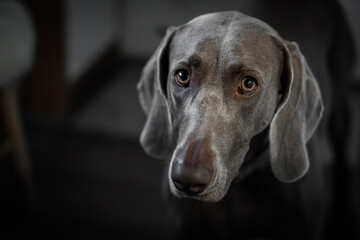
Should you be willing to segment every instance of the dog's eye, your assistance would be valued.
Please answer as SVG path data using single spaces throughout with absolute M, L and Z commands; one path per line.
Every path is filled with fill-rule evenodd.
M 243 78 L 239 87 L 239 89 L 242 93 L 246 94 L 250 94 L 254 92 L 256 90 L 257 86 L 257 82 L 255 78 L 248 76 L 244 78 Z
M 175 77 L 176 82 L 179 86 L 186 87 L 189 85 L 190 79 L 190 75 L 188 71 L 184 69 L 181 69 L 176 72 Z

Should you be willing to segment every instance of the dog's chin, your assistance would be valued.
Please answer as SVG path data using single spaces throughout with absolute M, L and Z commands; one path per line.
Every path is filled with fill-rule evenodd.
M 170 179 L 169 184 L 170 192 L 176 197 L 183 198 L 192 199 L 205 202 L 214 202 L 212 203 L 218 202 L 224 198 L 228 190 L 230 184 L 226 184 L 225 186 L 214 186 L 210 187 L 203 192 L 197 195 L 191 195 L 177 190 L 171 180 Z

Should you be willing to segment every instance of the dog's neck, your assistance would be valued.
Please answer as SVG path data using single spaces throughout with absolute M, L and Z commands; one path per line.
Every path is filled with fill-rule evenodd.
M 269 148 L 269 141 L 268 139 L 269 127 L 257 135 L 253 137 L 250 143 L 250 148 L 245 157 L 245 158 L 244 162 L 239 170 L 239 174 L 241 177 L 245 177 L 252 173 L 255 169 L 268 166 L 269 164 L 269 157 L 268 159 L 269 153 L 268 154 Z

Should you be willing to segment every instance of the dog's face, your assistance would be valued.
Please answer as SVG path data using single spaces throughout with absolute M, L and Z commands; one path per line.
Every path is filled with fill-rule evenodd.
M 192 195 L 191 185 L 204 190 L 194 196 L 201 199 L 213 201 L 221 199 L 225 194 L 232 180 L 236 176 L 248 150 L 252 137 L 264 130 L 269 124 L 275 111 L 278 97 L 283 58 L 282 53 L 269 36 L 257 25 L 246 31 L 246 25 L 236 25 L 230 31 L 228 26 L 218 25 L 210 32 L 200 26 L 196 26 L 196 22 L 180 30 L 174 35 L 169 50 L 169 74 L 167 80 L 167 93 L 176 136 L 176 147 L 172 156 L 169 172 L 170 189 L 176 196 Z M 200 170 L 192 174 L 205 174 L 208 179 L 186 179 L 192 176 L 182 178 L 181 174 L 187 174 L 188 168 Z M 181 191 L 181 181 L 193 182 L 188 186 L 183 186 L 185 191 Z
M 282 101 L 282 109 L 290 100 L 291 85 L 303 88 L 303 84 L 293 83 L 289 80 L 280 81 L 286 77 L 293 78 L 296 70 L 290 64 L 283 46 L 276 33 L 264 23 L 238 13 L 230 12 L 205 15 L 177 28 L 172 29 L 156 56 L 155 67 L 151 59 L 143 73 L 143 80 L 149 74 L 156 77 L 146 90 L 142 80 L 139 85 L 139 90 L 143 92 L 142 103 L 149 117 L 142 136 L 142 144 L 150 154 L 171 159 L 169 170 L 169 183 L 171 192 L 178 197 L 190 197 L 206 201 L 217 201 L 223 198 L 242 164 L 249 149 L 252 138 L 271 125 L 274 118 L 279 118 L 270 129 L 270 146 L 275 145 L 276 152 L 284 148 L 277 141 L 286 141 L 288 133 L 278 130 L 279 121 L 283 123 L 282 115 L 276 116 L 281 94 L 285 96 Z M 277 157 L 281 159 L 272 162 L 273 171 L 280 180 L 287 181 L 296 180 L 307 171 L 307 159 L 293 160 L 282 162 L 282 157 Z M 317 124 L 321 111 L 318 111 L 316 121 L 312 124 L 311 131 Z M 301 94 L 292 101 L 303 102 Z M 309 134 L 304 133 L 302 139 L 305 143 Z M 307 121 L 302 116 L 297 121 Z M 294 127 L 283 126 L 289 131 Z M 301 67 L 298 74 L 303 74 Z M 295 107 L 292 111 L 300 110 Z

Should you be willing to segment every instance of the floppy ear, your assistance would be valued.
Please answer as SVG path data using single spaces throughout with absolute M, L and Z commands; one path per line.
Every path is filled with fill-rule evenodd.
M 284 53 L 284 67 L 282 79 L 282 89 L 283 97 L 278 109 L 276 112 L 270 125 L 270 132 L 269 136 L 270 148 L 270 160 L 273 173 L 280 181 L 287 182 L 295 181 L 302 177 L 307 171 L 309 167 L 309 161 L 306 144 L 316 129 L 322 116 L 323 108 L 321 94 L 316 80 L 311 72 L 305 59 L 300 52 L 296 43 L 291 43 L 286 41 L 282 41 L 282 46 Z
M 172 124 L 171 117 L 166 96 L 166 87 L 168 74 L 169 56 L 168 52 L 171 39 L 175 32 L 175 28 L 170 28 L 161 42 L 159 46 L 144 68 L 141 75 L 140 80 L 137 86 L 140 102 L 143 109 L 147 116 L 147 120 L 140 136 L 140 143 L 146 152 L 153 157 L 161 159 L 170 158 L 172 154 Z

